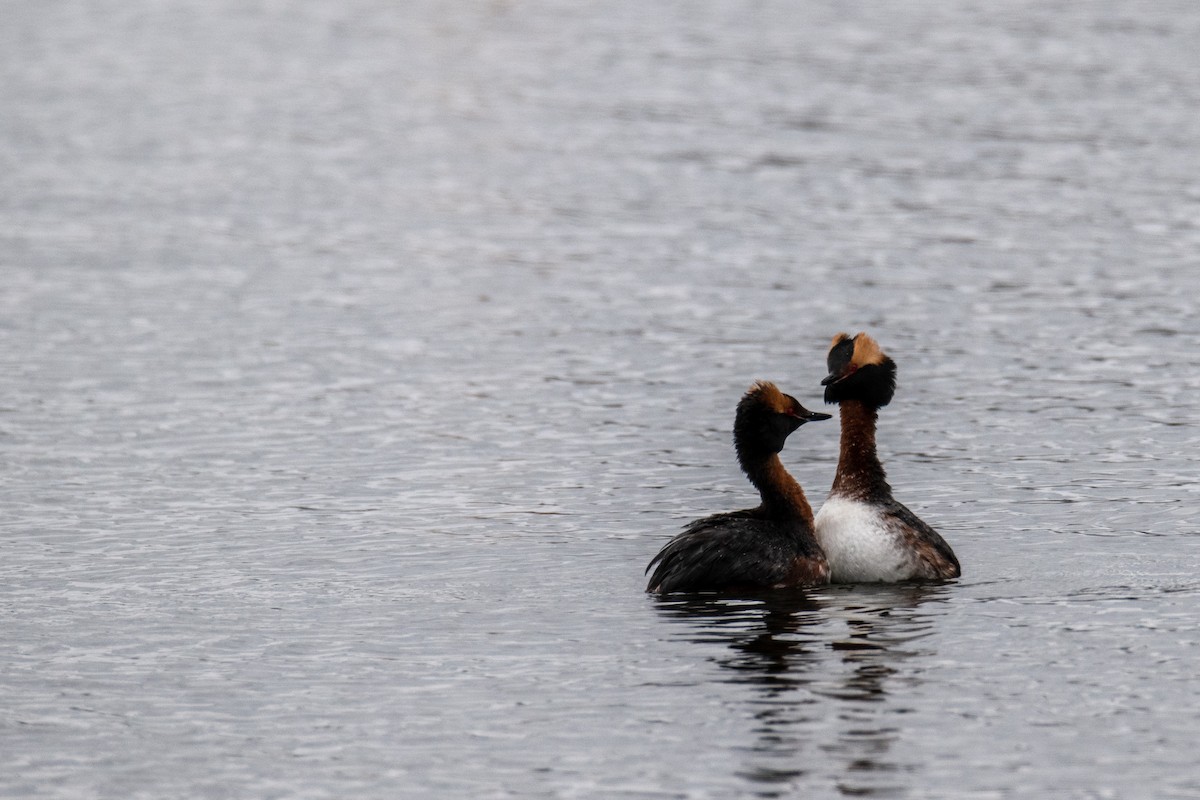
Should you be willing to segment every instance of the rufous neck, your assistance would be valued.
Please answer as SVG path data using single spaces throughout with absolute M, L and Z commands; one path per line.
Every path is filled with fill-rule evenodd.
M 770 516 L 782 518 L 799 518 L 804 520 L 811 526 L 813 522 L 813 512 L 801 487 L 782 464 L 778 454 L 774 453 L 748 463 L 744 460 L 742 466 L 750 480 L 760 493 L 762 500 L 762 509 Z
M 886 481 L 886 475 L 876 452 L 876 433 L 877 411 L 875 407 L 858 400 L 845 400 L 840 405 L 840 417 L 841 431 L 839 460 L 831 494 L 864 499 L 890 496 L 890 488 Z

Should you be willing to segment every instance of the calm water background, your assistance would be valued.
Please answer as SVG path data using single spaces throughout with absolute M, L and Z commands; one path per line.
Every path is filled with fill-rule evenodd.
M 1195 743 L 1200 731 L 1200 545 L 1196 390 L 1200 382 L 1200 7 L 1193 3 L 688 2 L 68 1 L 4 4 L 0 46 L 0 789 L 2 797 L 253 798 L 1200 797 Z M 685 520 L 754 503 L 728 445 L 733 406 L 752 378 L 770 378 L 814 408 L 831 334 L 871 330 L 900 363 L 900 393 L 882 417 L 881 449 L 898 496 L 951 540 L 965 568 L 962 581 L 938 587 L 842 587 L 768 600 L 645 597 L 642 567 Z M 834 473 L 835 422 L 807 427 L 790 440 L 784 459 L 818 503 Z

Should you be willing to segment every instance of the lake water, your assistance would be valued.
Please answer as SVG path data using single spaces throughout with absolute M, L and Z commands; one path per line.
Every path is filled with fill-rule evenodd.
M 0 796 L 42 798 L 1200 798 L 1195 742 L 1200 732 L 1200 433 L 1200 6 L 1190 2 L 694 2 L 67 1 L 7 4 L 0 38 Z M 964 578 L 944 586 L 840 587 L 763 599 L 645 596 L 643 566 L 686 520 L 755 503 L 729 446 L 733 407 L 753 378 L 770 379 L 816 409 L 830 336 L 867 329 L 899 363 L 900 391 L 881 417 L 880 449 L 898 498 L 942 532 L 963 562 Z M 790 440 L 783 458 L 818 505 L 834 475 L 837 422 L 807 426 Z

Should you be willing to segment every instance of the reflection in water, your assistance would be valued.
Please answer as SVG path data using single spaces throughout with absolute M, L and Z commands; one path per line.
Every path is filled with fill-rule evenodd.
M 902 790 L 890 776 L 915 771 L 919 765 L 899 763 L 890 751 L 902 734 L 896 716 L 905 713 L 904 690 L 920 682 L 915 673 L 905 673 L 904 662 L 914 655 L 929 656 L 915 644 L 930 633 L 935 618 L 918 610 L 922 604 L 944 593 L 944 586 L 895 585 L 891 586 L 834 587 L 818 594 L 776 593 L 734 598 L 711 595 L 661 598 L 657 605 L 663 618 L 687 625 L 682 635 L 692 642 L 727 644 L 730 654 L 716 659 L 727 681 L 750 686 L 754 740 L 746 747 L 748 764 L 741 774 L 761 797 L 782 797 L 800 785 L 811 786 L 827 774 L 841 793 L 848 796 L 894 796 Z

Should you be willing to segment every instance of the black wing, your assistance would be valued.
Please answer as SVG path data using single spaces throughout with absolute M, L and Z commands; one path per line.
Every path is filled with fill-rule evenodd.
M 902 534 L 913 549 L 920 553 L 923 562 L 929 573 L 926 577 L 938 579 L 958 578 L 961 574 L 961 567 L 950 545 L 931 527 L 902 504 L 893 499 L 886 505 L 885 510 L 899 525 Z
M 744 511 L 719 514 L 692 522 L 663 548 L 647 567 L 647 572 L 654 569 L 647 588 L 648 592 L 711 591 L 751 587 L 771 587 L 787 582 L 797 556 L 807 555 L 798 545 L 789 523 L 757 518 Z

